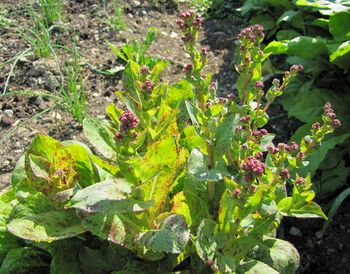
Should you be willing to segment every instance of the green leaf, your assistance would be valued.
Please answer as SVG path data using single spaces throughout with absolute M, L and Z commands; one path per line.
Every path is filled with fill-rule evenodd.
M 293 30 L 281 30 L 276 33 L 276 37 L 278 41 L 290 40 L 295 38 L 301 35 L 300 34 L 300 33 Z
M 151 201 L 140 201 L 127 196 L 131 193 L 131 185 L 123 179 L 115 179 L 113 180 L 109 180 L 92 185 L 77 192 L 72 198 L 68 205 L 69 207 L 78 209 L 87 213 L 107 213 L 112 214 L 126 212 L 138 212 L 143 211 L 152 206 L 153 202 Z
M 191 120 L 192 124 L 197 128 L 201 125 L 203 124 L 202 118 L 202 114 L 201 110 L 190 102 L 186 100 L 185 102 L 187 110 Z
M 8 231 L 20 238 L 37 242 L 49 242 L 69 238 L 76 236 L 85 232 L 85 229 L 81 225 L 79 219 L 75 218 L 74 215 L 68 214 L 63 212 L 55 211 L 48 212 L 39 214 L 32 216 L 27 216 L 17 219 L 12 220 L 7 226 Z
M 343 42 L 350 39 L 350 13 L 348 12 L 341 12 L 335 14 L 330 17 L 329 24 L 329 30 L 330 32 L 333 36 L 336 41 Z
M 213 220 L 209 219 L 204 219 L 201 223 L 198 228 L 197 238 L 195 244 L 196 249 L 197 253 L 202 260 L 206 263 L 209 261 L 213 261 L 215 257 L 217 249 L 216 236 L 217 229 L 216 228 L 216 224 Z
M 278 204 L 278 209 L 280 213 L 284 216 L 294 217 L 299 218 L 319 218 L 321 217 L 326 219 L 326 217 L 319 205 L 318 205 L 314 202 L 302 202 L 294 203 L 292 197 L 286 197 L 281 200 Z
M 325 0 L 321 1 L 317 0 L 296 0 L 295 4 L 299 7 L 309 7 L 319 11 L 321 14 L 326 15 L 330 15 L 332 14 L 350 10 L 350 6 L 348 0 Z
M 181 215 L 171 215 L 159 224 L 159 229 L 147 232 L 141 235 L 139 239 L 137 240 L 139 244 L 144 246 L 148 249 L 158 252 L 175 253 L 175 254 L 183 252 L 186 246 L 190 236 L 190 232 L 185 221 L 184 217 Z
M 250 19 L 249 23 L 253 25 L 256 24 L 262 24 L 264 28 L 265 31 L 269 31 L 275 28 L 276 26 L 275 20 L 269 15 L 267 14 L 263 14 L 255 16 L 251 19 Z
M 250 260 L 245 262 L 244 262 L 238 267 L 237 268 L 236 273 L 239 274 L 281 274 L 266 264 L 262 262 L 255 260 Z
M 293 10 L 288 10 L 286 11 L 277 19 L 276 24 L 278 25 L 282 22 L 290 22 L 292 18 L 296 16 L 298 13 L 297 11 Z
M 118 244 L 122 244 L 126 236 L 125 228 L 121 219 L 117 215 L 113 214 L 109 214 L 97 213 L 98 214 L 89 215 L 85 217 L 82 221 L 83 227 L 95 235 L 101 238 L 112 242 Z
M 209 169 L 208 166 L 206 157 L 197 149 L 193 149 L 191 153 L 188 162 L 188 173 L 193 176 L 197 179 L 203 181 L 211 180 L 214 181 L 218 181 L 222 180 L 224 176 L 229 176 L 229 174 L 227 170 L 215 169 Z
M 230 116 L 222 123 L 216 128 L 215 133 L 216 144 L 215 149 L 215 153 L 217 157 L 222 157 L 225 153 L 229 147 L 232 141 L 232 138 L 235 134 L 235 128 L 239 121 L 239 115 L 237 114 L 235 115 L 233 114 Z
M 179 107 L 180 103 L 187 99 L 187 100 L 193 98 L 193 96 L 192 85 L 186 80 L 182 80 L 170 86 L 169 87 L 167 95 L 165 99 L 172 108 Z
M 330 61 L 335 64 L 344 69 L 349 69 L 350 67 L 350 41 L 347 41 L 343 43 L 339 45 L 339 46 L 335 51 L 331 52 L 330 57 Z
M 84 129 L 84 133 L 86 137 L 96 148 L 102 155 L 109 159 L 116 160 L 116 147 L 114 137 L 112 133 L 108 128 L 108 124 L 106 121 L 95 119 L 84 119 L 83 124 Z
M 271 42 L 265 47 L 264 52 L 267 53 L 271 52 L 274 54 L 287 54 L 307 59 L 313 59 L 318 57 L 321 55 L 326 55 L 328 52 L 326 44 L 326 40 L 322 38 L 314 38 L 306 36 L 300 36 L 288 41 L 281 42 L 273 41 Z
M 288 242 L 279 239 L 271 238 L 266 237 L 262 244 L 259 244 L 258 248 L 254 250 L 253 258 L 262 262 L 268 265 L 277 271 L 282 274 L 294 274 L 298 268 L 300 264 L 300 260 L 298 252 L 294 246 Z
M 9 274 L 14 273 L 12 274 L 39 273 L 47 273 L 49 269 L 49 264 L 47 260 L 48 254 L 45 253 L 37 249 L 29 247 L 21 247 L 19 248 L 15 248 L 10 250 L 1 265 L 0 274 Z
M 80 260 L 80 251 L 85 243 L 81 240 L 76 238 L 72 238 L 72 239 L 56 241 L 50 244 L 49 247 L 50 252 L 52 255 L 52 259 L 50 267 L 50 274 L 63 274 L 61 273 L 70 274 L 87 274 L 81 270 L 81 264 L 84 262 Z

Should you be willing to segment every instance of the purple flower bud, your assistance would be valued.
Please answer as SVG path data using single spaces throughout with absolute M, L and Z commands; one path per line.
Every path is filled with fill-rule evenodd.
M 151 92 L 154 88 L 154 85 L 152 81 L 151 80 L 147 80 L 141 85 L 141 89 L 145 91 Z
M 260 161 L 263 157 L 263 152 L 258 152 L 253 156 L 257 159 L 260 159 Z
M 227 98 L 231 101 L 235 101 L 236 99 L 236 97 L 234 93 L 229 93 L 227 96 Z
M 281 170 L 281 177 L 285 179 L 289 179 L 290 178 L 290 174 L 287 168 L 285 168 Z
M 143 65 L 140 70 L 140 73 L 144 75 L 150 74 L 148 73 L 150 72 L 148 66 L 144 65 Z
M 295 184 L 299 186 L 302 186 L 300 185 L 304 184 L 305 180 L 303 177 L 299 177 L 295 180 Z
M 264 173 L 265 169 L 265 164 L 263 163 L 259 160 L 252 156 L 249 156 L 248 159 L 245 160 L 241 167 L 242 167 L 242 169 L 250 174 L 260 176 Z
M 335 119 L 336 118 L 336 114 L 333 112 L 328 112 L 327 111 L 326 116 L 331 119 Z
M 257 81 L 255 84 L 256 87 L 262 89 L 264 88 L 264 83 L 261 81 Z
M 217 99 L 219 104 L 224 105 L 227 101 L 227 99 L 223 97 L 218 97 Z
M 274 80 L 273 78 L 272 85 L 275 87 L 279 87 L 280 85 L 280 80 L 276 78 Z
M 206 108 L 209 109 L 213 104 L 213 102 L 209 100 L 206 102 Z
M 247 115 L 242 117 L 238 120 L 241 122 L 246 123 L 250 121 L 251 117 L 250 115 Z
M 295 73 L 303 70 L 304 69 L 303 66 L 299 65 L 292 65 L 290 69 L 291 74 L 292 73 Z
M 259 130 L 254 130 L 253 129 L 252 134 L 254 137 L 259 137 L 261 133 L 260 132 Z
M 284 75 L 286 79 L 287 78 L 290 76 L 290 72 L 289 71 L 285 71 Z
M 258 187 L 256 186 L 258 185 L 253 184 L 252 185 L 251 184 L 249 188 L 251 192 L 255 193 L 256 192 Z
M 121 140 L 123 138 L 121 133 L 119 132 L 118 131 L 115 135 L 115 138 L 119 140 Z
M 239 188 L 235 188 L 232 193 L 232 196 L 236 198 L 238 198 L 241 194 L 241 190 Z
M 251 175 L 249 174 L 245 176 L 244 179 L 247 183 L 248 181 L 248 183 L 253 181 L 254 179 L 255 178 Z
M 194 39 L 193 35 L 191 33 L 187 33 L 180 39 L 186 43 L 187 42 L 193 41 Z
M 245 51 L 246 49 L 246 47 L 242 45 L 241 45 L 239 49 L 241 50 L 239 51 Z
M 297 143 L 293 141 L 292 141 L 290 145 L 291 150 L 295 150 L 294 151 L 299 149 L 299 147 Z
M 201 27 L 201 23 L 202 25 L 203 19 L 201 18 L 197 18 L 193 21 L 192 25 L 198 29 L 202 28 Z
M 299 160 L 303 160 L 305 157 L 305 153 L 301 151 L 299 153 L 298 151 L 297 157 Z
M 243 128 L 241 125 L 237 125 L 235 129 L 237 133 L 238 132 L 240 132 L 244 129 Z
M 312 124 L 312 129 L 314 130 L 318 130 L 320 127 L 320 123 L 316 122 Z
M 177 26 L 178 25 L 180 29 L 184 29 L 186 27 L 185 22 L 181 19 L 177 19 L 176 22 Z
M 192 64 L 185 64 L 183 70 L 185 74 L 190 74 L 191 73 L 193 68 Z
M 201 47 L 200 52 L 203 58 L 206 58 L 208 56 L 209 52 L 210 51 L 206 48 L 202 48 Z
M 119 119 L 121 123 L 120 129 L 122 130 L 120 131 L 125 131 L 130 130 L 136 128 L 139 123 L 139 120 L 133 112 L 129 110 L 127 110 L 120 115 Z
M 335 129 L 336 128 L 341 126 L 341 123 L 339 119 L 335 119 L 332 121 L 332 125 Z
M 269 132 L 265 129 L 260 129 L 260 134 L 263 135 L 267 135 L 268 133 Z

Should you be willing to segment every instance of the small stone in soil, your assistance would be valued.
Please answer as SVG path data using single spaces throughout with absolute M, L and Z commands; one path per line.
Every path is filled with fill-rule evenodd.
M 301 230 L 298 228 L 293 226 L 293 227 L 290 228 L 289 233 L 291 235 L 297 237 L 301 237 L 302 235 Z
M 6 115 L 6 116 L 11 118 L 11 116 L 12 118 L 14 113 L 13 110 L 9 109 L 7 109 L 3 111 L 3 114 Z
M 1 120 L 1 123 L 5 126 L 11 126 L 14 122 L 15 121 L 11 118 L 6 116 L 3 116 Z

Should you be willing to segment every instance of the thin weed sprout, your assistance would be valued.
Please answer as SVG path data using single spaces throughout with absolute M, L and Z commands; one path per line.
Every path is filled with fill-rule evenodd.
M 53 48 L 51 44 L 51 36 L 50 31 L 51 30 L 46 27 L 45 22 L 38 14 L 33 11 L 30 11 L 31 16 L 33 24 L 33 26 L 28 32 L 22 31 L 21 35 L 23 38 L 25 40 L 30 44 L 33 49 L 36 56 L 40 58 L 45 58 L 50 56 L 53 50 Z
M 63 73 L 66 78 L 65 86 L 61 88 L 60 95 L 62 99 L 64 108 L 81 124 L 87 113 L 87 100 L 86 91 L 84 87 L 82 71 L 80 63 L 80 56 L 76 45 L 74 45 L 71 50 L 72 58 L 72 65 L 65 65 Z
M 40 8 L 43 16 L 43 20 L 44 20 L 46 26 L 49 26 L 56 22 L 61 20 L 61 17 L 63 9 L 63 4 L 62 0 L 39 0 Z
M 123 6 L 122 1 L 118 0 L 112 0 L 111 3 L 113 11 L 113 15 L 111 17 L 108 13 L 106 9 L 106 2 L 104 2 L 105 9 L 105 13 L 107 18 L 106 23 L 110 26 L 112 30 L 117 31 L 119 31 L 125 29 L 125 24 L 123 16 L 123 12 L 124 10 Z

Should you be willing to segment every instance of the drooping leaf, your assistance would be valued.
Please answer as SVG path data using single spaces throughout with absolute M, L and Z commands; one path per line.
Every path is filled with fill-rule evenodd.
M 1 265 L 0 270 L 0 274 L 7 274 L 14 273 L 18 274 L 33 273 L 47 273 L 49 269 L 49 254 L 47 254 L 38 249 L 33 248 L 29 247 L 19 247 L 10 250 Z
M 112 214 L 126 212 L 137 212 L 145 210 L 152 206 L 153 202 L 151 201 L 140 201 L 127 196 L 131 193 L 131 185 L 123 179 L 115 179 L 94 184 L 77 192 L 72 198 L 68 205 L 69 207 L 78 209 L 84 212 L 91 213 L 107 213 Z
M 329 24 L 329 30 L 330 32 L 337 41 L 342 42 L 343 42 L 350 39 L 350 13 L 348 12 L 341 12 L 335 14 L 330 17 Z M 349 9 L 350 11 L 350 6 Z
M 96 148 L 104 156 L 109 159 L 116 160 L 116 147 L 113 134 L 108 128 L 107 122 L 95 119 L 84 119 L 83 123 L 85 136 Z
M 216 142 L 215 151 L 216 157 L 222 157 L 225 153 L 230 144 L 231 144 L 233 136 L 235 135 L 235 128 L 239 121 L 239 116 L 237 113 L 236 115 L 232 115 L 229 117 L 222 123 L 218 126 L 215 132 L 215 136 Z
M 190 236 L 190 232 L 188 228 L 184 217 L 180 215 L 171 215 L 159 224 L 159 229 L 147 232 L 141 235 L 137 242 L 142 245 L 143 245 L 148 249 L 159 252 L 175 253 L 175 254 L 183 252 L 186 246 Z
M 253 258 L 262 262 L 268 265 L 277 271 L 282 274 L 294 274 L 298 268 L 300 263 L 300 260 L 298 252 L 294 246 L 289 242 L 274 238 L 270 238 L 266 237 L 262 243 L 254 250 Z
M 349 69 L 350 67 L 349 63 L 350 59 L 350 41 L 346 41 L 346 42 L 340 44 L 338 48 L 331 52 L 330 57 L 330 61 L 335 64 L 344 69 Z
M 71 214 L 66 213 L 57 211 L 48 212 L 39 214 L 32 216 L 27 216 L 17 219 L 11 220 L 7 227 L 8 231 L 20 238 L 33 241 L 40 242 L 49 242 L 73 237 L 80 234 L 84 233 L 85 229 L 81 226 L 80 221 L 78 218 Z
M 260 261 L 252 259 L 252 260 L 247 261 L 242 263 L 241 264 L 237 269 L 236 273 L 253 274 L 281 274 L 275 270 L 268 265 Z

